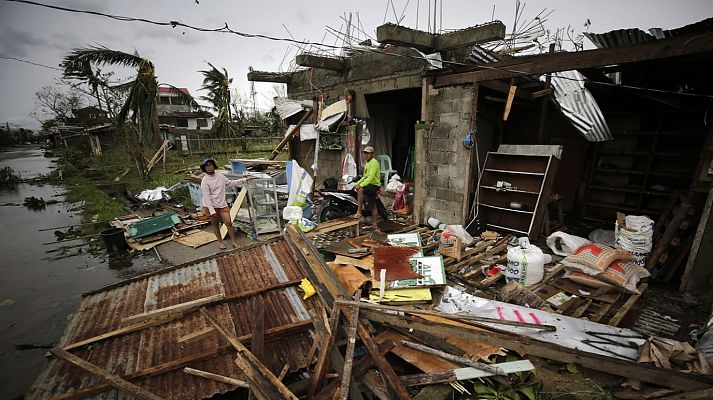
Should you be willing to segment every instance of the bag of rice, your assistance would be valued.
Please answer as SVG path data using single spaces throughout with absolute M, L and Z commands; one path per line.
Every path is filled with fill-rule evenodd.
M 561 263 L 564 265 L 578 270 L 589 275 L 596 275 L 602 272 L 613 262 L 619 260 L 632 260 L 635 256 L 623 250 L 617 249 L 601 244 L 596 243 L 592 243 L 580 247 L 573 253 L 563 259 Z
M 597 289 L 605 287 L 613 288 L 615 286 L 608 283 L 602 281 L 593 276 L 584 273 L 571 271 L 566 271 L 564 277 L 573 281 L 574 282 L 584 286 Z
M 615 261 L 601 274 L 596 278 L 604 282 L 612 284 L 619 287 L 623 287 L 633 293 L 639 294 L 637 287 L 640 280 L 650 276 L 650 272 L 644 268 L 638 265 L 634 262 Z

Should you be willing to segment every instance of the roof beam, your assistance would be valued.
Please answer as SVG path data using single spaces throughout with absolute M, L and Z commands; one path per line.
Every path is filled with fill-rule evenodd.
M 413 47 L 421 51 L 432 52 L 436 47 L 436 39 L 435 35 L 426 32 L 405 27 L 390 23 L 377 27 L 377 41 L 381 43 L 389 44 L 406 47 Z
M 319 56 L 312 54 L 303 53 L 296 56 L 296 64 L 300 66 L 324 69 L 338 71 L 342 71 L 346 69 L 347 65 L 346 60 L 342 58 Z
M 593 68 L 611 65 L 620 64 L 713 52 L 713 41 L 711 36 L 712 32 L 705 34 L 669 39 L 658 40 L 642 44 L 615 48 L 598 49 L 575 52 L 567 52 L 521 57 L 514 59 L 485 65 L 483 69 L 467 72 L 439 75 L 435 77 L 434 87 L 473 83 L 526 75 L 539 75 L 547 73 L 577 69 Z
M 471 46 L 475 44 L 504 38 L 505 32 L 505 26 L 500 20 L 472 27 L 444 34 L 434 34 L 397 25 L 390 23 L 377 27 L 377 40 L 381 43 L 389 44 L 406 47 L 413 47 L 426 52 L 447 50 L 457 48 Z
M 439 51 L 455 48 L 475 45 L 476 44 L 505 38 L 505 25 L 499 21 L 492 22 L 436 36 L 436 49 Z
M 257 71 L 250 71 L 247 75 L 248 81 L 260 82 L 283 83 L 288 83 L 292 80 L 290 74 L 286 73 L 273 72 Z

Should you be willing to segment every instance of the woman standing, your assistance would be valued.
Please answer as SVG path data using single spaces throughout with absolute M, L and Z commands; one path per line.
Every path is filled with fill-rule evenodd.
M 201 182 L 202 203 L 204 215 L 209 216 L 214 232 L 218 240 L 220 249 L 226 249 L 220 230 L 220 221 L 227 226 L 233 248 L 239 247 L 237 241 L 225 195 L 225 188 L 243 186 L 247 180 L 246 178 L 234 180 L 230 180 L 223 174 L 215 172 L 217 166 L 216 161 L 212 158 L 206 158 L 200 165 L 201 170 L 205 173 Z

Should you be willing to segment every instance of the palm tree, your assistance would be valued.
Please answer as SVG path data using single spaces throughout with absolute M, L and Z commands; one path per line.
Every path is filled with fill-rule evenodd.
M 94 81 L 90 79 L 93 65 L 110 65 L 137 68 L 137 74 L 134 80 L 117 87 L 128 91 L 128 96 L 117 116 L 117 129 L 122 130 L 128 116 L 133 124 L 131 128 L 137 135 L 127 135 L 128 142 L 129 148 L 139 149 L 134 155 L 142 178 L 144 174 L 145 157 L 143 149 L 146 143 L 151 141 L 152 135 L 156 144 L 161 141 L 156 104 L 158 84 L 153 63 L 147 59 L 140 57 L 137 53 L 131 54 L 102 47 L 90 47 L 81 49 L 74 49 L 64 59 L 62 65 L 65 77 L 71 79 L 86 79 L 91 85 Z
M 207 63 L 212 69 L 200 71 L 204 76 L 203 85 L 200 89 L 208 92 L 207 96 L 201 96 L 202 99 L 210 103 L 212 109 L 216 112 L 210 134 L 214 135 L 221 133 L 226 137 L 235 135 L 237 130 L 234 123 L 230 106 L 231 102 L 230 85 L 233 79 L 228 76 L 227 70 L 223 68 L 222 72 L 210 63 Z

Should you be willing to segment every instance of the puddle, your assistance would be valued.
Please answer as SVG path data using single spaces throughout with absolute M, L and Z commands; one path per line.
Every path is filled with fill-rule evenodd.
M 14 399 L 27 391 L 45 364 L 46 346 L 57 342 L 64 331 L 69 315 L 78 308 L 82 293 L 155 269 L 161 265 L 152 252 L 132 257 L 128 253 L 107 255 L 97 237 L 92 244 L 82 240 L 50 245 L 42 244 L 58 240 L 54 230 L 38 231 L 42 229 L 81 223 L 81 215 L 77 205 L 64 202 L 65 187 L 48 184 L 40 185 L 19 184 L 15 191 L 0 191 L 0 204 L 19 204 L 0 206 L 0 220 L 3 224 L 0 240 L 0 348 L 0 376 L 6 377 L 0 388 L 0 398 Z M 9 166 L 26 178 L 47 174 L 55 165 L 52 159 L 45 158 L 40 149 L 25 148 L 17 150 L 0 152 L 0 167 Z M 39 210 L 32 210 L 21 205 L 28 196 L 60 201 Z M 57 230 L 66 232 L 66 228 Z

